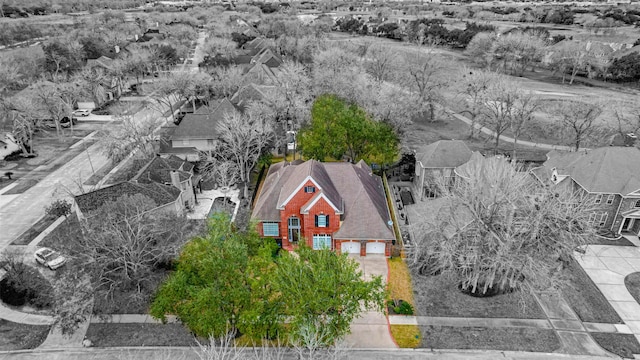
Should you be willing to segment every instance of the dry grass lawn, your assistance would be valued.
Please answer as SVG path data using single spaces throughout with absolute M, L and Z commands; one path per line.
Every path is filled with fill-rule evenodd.
M 392 335 L 396 342 L 400 348 L 416 348 L 420 345 L 421 339 L 421 335 L 419 327 L 415 325 L 391 325 L 390 327 Z
M 0 351 L 8 351 L 28 349 L 34 349 L 43 343 L 49 333 L 50 327 L 49 325 L 30 325 L 14 323 L 6 320 L 0 319 Z
M 415 309 L 415 304 L 410 274 L 407 266 L 405 262 L 402 258 L 396 257 L 388 260 L 389 270 L 388 288 L 390 298 L 396 300 L 403 300 L 411 304 Z

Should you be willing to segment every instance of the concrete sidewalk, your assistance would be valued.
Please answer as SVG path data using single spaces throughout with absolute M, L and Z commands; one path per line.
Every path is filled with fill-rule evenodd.
M 627 289 L 625 283 L 625 277 L 631 273 L 640 272 L 640 249 L 635 247 L 627 246 L 595 245 L 588 245 L 584 254 L 574 254 L 575 258 L 599 289 L 634 335 L 640 340 L 640 306 Z

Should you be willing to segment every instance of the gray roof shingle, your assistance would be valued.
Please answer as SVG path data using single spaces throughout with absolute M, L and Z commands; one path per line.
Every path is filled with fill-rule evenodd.
M 97 209 L 107 202 L 112 202 L 123 196 L 140 194 L 151 198 L 157 206 L 165 205 L 175 201 L 182 191 L 174 187 L 157 183 L 143 184 L 139 184 L 131 182 L 124 182 L 103 188 L 81 195 L 75 196 L 75 200 L 81 212 L 85 213 L 93 211 Z
M 422 163 L 422 168 L 455 168 L 465 163 L 470 159 L 472 152 L 462 140 L 441 140 L 428 145 L 417 151 L 416 160 Z
M 332 235 L 337 239 L 364 240 L 391 240 L 395 238 L 392 228 L 388 224 L 390 217 L 383 185 L 380 177 L 372 174 L 370 168 L 363 162 L 357 164 L 343 163 L 321 163 L 314 160 L 310 160 L 299 164 L 278 163 L 271 166 L 265 180 L 252 214 L 252 218 L 261 221 L 280 221 L 280 212 L 278 208 L 308 177 L 312 178 L 318 185 L 322 193 L 344 213 L 343 221 L 339 230 Z
M 227 99 L 223 99 L 214 107 L 199 108 L 195 113 L 185 115 L 180 124 L 172 135 L 171 140 L 211 139 L 218 138 L 218 133 L 215 126 L 223 119 L 225 115 L 237 111 L 234 105 Z
M 568 175 L 575 181 L 589 192 L 614 193 L 626 195 L 640 189 L 640 149 L 633 147 L 622 147 L 610 146 L 584 151 L 566 153 L 566 152 L 553 151 L 548 154 L 549 159 L 543 164 L 543 169 L 537 169 L 536 176 L 543 176 L 550 175 L 553 168 L 556 168 L 559 175 Z

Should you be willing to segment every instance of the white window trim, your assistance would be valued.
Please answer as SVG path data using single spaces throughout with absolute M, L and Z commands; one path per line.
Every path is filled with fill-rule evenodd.
M 607 205 L 612 205 L 615 200 L 615 194 L 611 194 L 609 195 L 608 196 L 606 202 Z
M 638 199 L 634 204 L 634 208 L 640 208 L 640 199 Z
M 331 244 L 332 242 L 331 235 L 327 234 L 314 234 L 312 237 L 313 241 L 312 245 L 314 250 L 329 249 L 331 249 Z M 322 247 L 316 246 L 316 241 L 323 241 L 322 245 L 324 245 Z M 328 243 L 327 245 L 327 241 L 328 239 Z
M 601 204 L 603 198 L 603 194 L 597 194 L 595 200 L 594 199 L 594 204 Z
M 279 223 L 277 222 L 264 222 L 262 223 L 263 227 L 263 236 L 273 236 L 278 237 L 279 235 Z M 265 229 L 265 225 L 275 225 L 276 227 L 276 233 L 275 235 L 269 234 L 266 233 Z
M 608 213 L 607 212 L 603 212 L 600 216 L 600 220 L 598 226 L 601 227 L 605 226 L 608 217 Z
M 317 215 L 318 217 L 318 226 L 316 227 L 323 228 L 327 227 L 327 215 L 319 214 L 321 215 Z M 323 222 L 321 225 L 321 217 Z

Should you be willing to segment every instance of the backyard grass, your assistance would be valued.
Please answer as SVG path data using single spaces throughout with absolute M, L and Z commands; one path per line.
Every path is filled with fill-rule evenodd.
M 626 288 L 636 301 L 640 304 L 640 272 L 636 272 L 626 276 L 624 281 L 625 283 Z
M 640 354 L 640 344 L 633 334 L 603 333 L 589 333 L 600 346 L 609 351 L 624 358 L 628 358 L 632 359 L 634 358 L 633 354 Z
M 556 350 L 560 347 L 560 343 L 554 331 L 549 329 L 515 328 L 516 327 L 502 328 L 464 327 L 436 326 L 421 326 L 422 336 L 422 341 L 419 347 L 434 349 L 473 349 L 496 350 L 540 352 L 552 352 Z
M 448 317 L 509 318 L 534 319 L 544 319 L 545 315 L 535 299 L 531 296 L 520 292 L 508 293 L 485 298 L 475 297 L 462 293 L 452 280 L 443 275 L 433 276 L 423 276 L 412 273 L 415 301 L 415 311 L 423 316 Z
M 50 325 L 30 325 L 14 323 L 6 320 L 0 319 L 0 351 L 8 351 L 28 349 L 34 349 L 43 343 L 47 336 L 50 330 Z
M 53 216 L 45 215 L 40 219 L 30 228 L 15 239 L 12 243 L 12 245 L 28 245 L 32 241 L 54 222 L 55 222 L 57 218 Z
M 196 346 L 195 337 L 181 324 L 162 324 L 140 323 L 91 323 L 85 336 L 97 347 L 143 346 Z
M 565 269 L 566 275 L 569 282 L 567 286 L 563 286 L 561 291 L 564 298 L 577 314 L 583 322 L 610 323 L 623 323 L 619 316 L 597 287 L 591 280 L 578 263 L 572 258 Z
M 410 274 L 407 266 L 405 262 L 402 258 L 397 257 L 388 260 L 389 271 L 388 286 L 390 300 L 403 300 L 411 304 L 415 309 L 415 304 Z
M 416 348 L 420 345 L 421 341 L 421 337 L 420 328 L 415 325 L 390 325 L 391 334 L 400 348 Z

